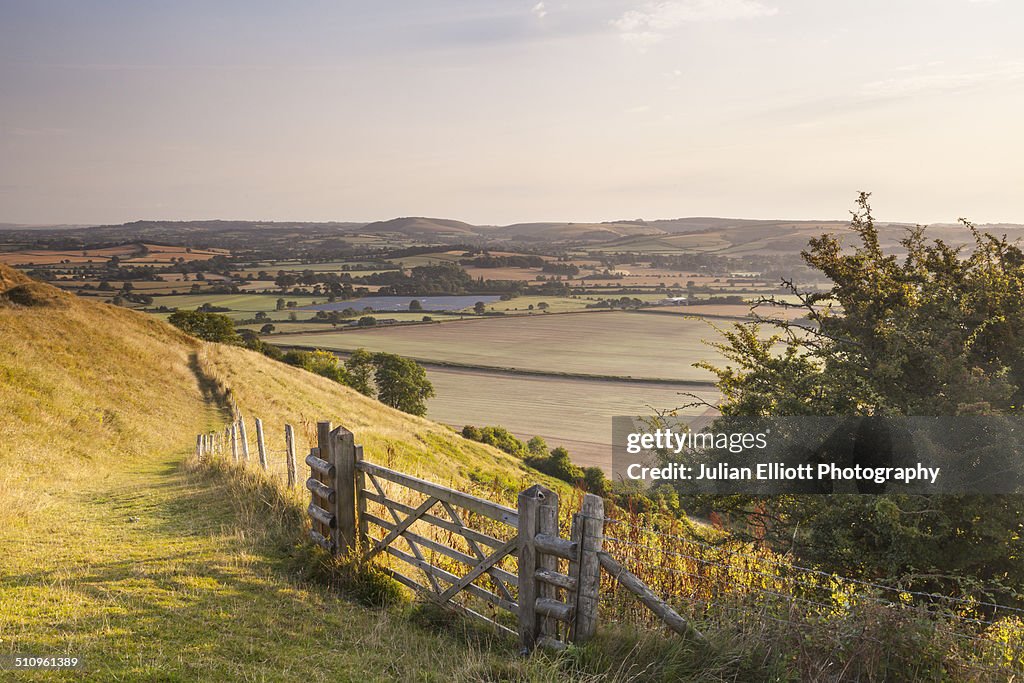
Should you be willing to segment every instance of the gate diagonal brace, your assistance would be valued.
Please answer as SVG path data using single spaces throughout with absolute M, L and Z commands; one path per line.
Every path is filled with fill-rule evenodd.
M 517 548 L 519 540 L 518 534 L 498 549 L 464 576 L 456 583 L 449 587 L 445 592 L 441 594 L 441 599 L 447 601 L 473 581 L 484 573 L 499 561 Z
M 451 504 L 442 500 L 442 505 L 453 523 L 464 529 L 467 528 L 461 517 Z M 486 556 L 479 544 L 467 535 L 462 533 L 462 537 L 466 540 L 468 545 L 480 561 L 485 560 Z M 494 576 L 491 579 L 497 587 L 504 598 L 510 601 L 514 601 L 514 599 L 503 582 Z
M 369 553 L 365 559 L 369 560 L 380 552 L 433 506 L 439 500 L 429 496 L 425 501 L 404 520 L 399 517 L 398 513 L 389 506 L 385 506 L 393 520 L 398 526 Z M 403 535 L 404 539 L 416 558 L 422 562 L 426 561 L 417 543 Z M 441 593 L 441 587 L 432 573 L 424 570 L 424 574 L 436 593 Z M 370 473 L 369 478 L 380 496 L 386 500 L 387 496 L 376 477 Z

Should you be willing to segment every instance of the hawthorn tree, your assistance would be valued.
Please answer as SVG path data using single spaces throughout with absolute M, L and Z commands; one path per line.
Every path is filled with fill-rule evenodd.
M 857 241 L 849 250 L 832 234 L 813 239 L 802 255 L 805 262 L 829 279 L 829 289 L 807 293 L 790 281 L 783 281 L 797 303 L 766 300 L 772 304 L 802 308 L 802 321 L 763 319 L 724 330 L 724 341 L 715 345 L 727 359 L 727 365 L 698 364 L 714 373 L 723 398 L 716 407 L 726 416 L 862 415 L 873 416 L 1020 414 L 1024 391 L 1024 254 L 1018 245 L 979 230 L 966 220 L 961 223 L 972 239 L 967 247 L 953 247 L 940 240 L 927 241 L 924 227 L 910 228 L 900 241 L 904 254 L 885 253 L 866 193 L 860 193 L 850 227 Z M 1020 496 L 791 495 L 757 499 L 741 496 L 700 498 L 689 501 L 735 522 L 744 521 L 755 535 L 832 571 L 894 581 L 918 589 L 1020 600 L 1024 578 L 1024 507 Z M 765 338 L 765 326 L 774 327 L 775 334 Z

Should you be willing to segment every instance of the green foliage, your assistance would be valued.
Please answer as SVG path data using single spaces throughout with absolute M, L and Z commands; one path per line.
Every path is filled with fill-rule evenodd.
M 769 343 L 756 340 L 757 325 L 735 325 L 719 348 L 737 366 L 709 369 L 716 373 L 725 396 L 723 413 L 741 415 L 844 415 L 853 414 L 954 415 L 988 409 L 997 412 L 1019 412 L 1024 396 L 1024 311 L 1024 253 L 1017 245 L 981 232 L 964 220 L 964 228 L 974 237 L 974 246 L 965 253 L 940 241 L 927 242 L 924 228 L 911 229 L 900 242 L 907 253 L 904 257 L 883 253 L 866 193 L 862 193 L 850 227 L 860 242 L 845 252 L 838 238 L 829 234 L 812 240 L 802 258 L 832 282 L 830 290 L 807 294 L 790 285 L 812 326 L 780 325 L 780 339 L 786 347 L 782 354 L 772 354 Z
M 350 386 L 366 396 L 374 397 L 376 393 L 376 388 L 373 383 L 374 367 L 374 356 L 363 348 L 359 348 L 351 353 L 344 365 L 348 373 L 348 381 Z
M 611 482 L 600 468 L 595 466 L 583 468 L 583 480 L 584 488 L 590 493 L 607 498 L 612 492 Z
M 546 454 L 548 451 L 548 447 L 544 439 L 539 436 L 533 436 L 527 443 L 527 449 L 531 455 L 538 456 Z
M 966 251 L 926 240 L 924 227 L 909 230 L 901 243 L 907 255 L 901 257 L 883 252 L 866 193 L 861 194 L 850 225 L 858 243 L 846 250 L 834 235 L 812 239 L 802 258 L 832 283 L 826 292 L 805 293 L 787 282 L 811 324 L 777 322 L 779 333 L 766 341 L 756 324 L 738 324 L 725 332 L 725 341 L 717 345 L 730 362 L 724 369 L 702 364 L 717 375 L 723 415 L 956 415 L 986 413 L 1020 413 L 1024 392 L 1024 255 L 1017 245 L 981 232 L 963 220 L 975 243 Z M 711 501 L 716 510 L 741 514 L 771 540 L 794 547 L 804 561 L 819 563 L 831 570 L 897 581 L 916 589 L 1019 601 L 1024 579 L 1024 507 L 1018 497 L 780 496 L 768 499 L 730 498 Z M 985 581 L 989 592 L 977 590 L 978 581 Z
M 289 364 L 294 365 L 342 384 L 349 385 L 349 374 L 345 367 L 334 353 L 322 350 L 308 351 L 293 351 L 284 354 L 283 361 Z
M 242 340 L 235 330 L 234 324 L 230 318 L 219 313 L 196 311 L 176 311 L 169 316 L 168 322 L 190 335 L 208 341 L 232 344 L 239 344 Z
M 549 455 L 545 457 L 530 457 L 525 460 L 527 464 L 544 473 L 561 480 L 574 484 L 583 478 L 583 470 L 572 463 L 568 451 L 562 446 L 551 450 Z
M 521 457 L 526 454 L 526 446 L 505 428 L 498 426 L 488 426 L 480 429 L 478 441 L 493 446 L 510 454 Z
M 378 353 L 373 355 L 378 400 L 385 404 L 411 414 L 421 416 L 426 415 L 426 400 L 435 395 L 432 383 L 427 378 L 425 370 L 415 361 L 392 354 Z

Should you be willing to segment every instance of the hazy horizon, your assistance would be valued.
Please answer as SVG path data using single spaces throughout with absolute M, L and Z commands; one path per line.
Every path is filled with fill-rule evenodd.
M 112 225 L 137 220 L 377 221 L 403 216 L 447 218 L 484 226 L 528 222 L 588 222 L 704 216 L 791 220 L 845 220 L 859 190 L 871 191 L 879 221 L 950 224 L 962 216 L 979 223 L 1024 223 L 1024 127 L 1017 121 L 1024 108 L 1024 5 L 1006 0 L 869 0 L 851 8 L 812 0 L 504 0 L 442 0 L 428 5 L 402 0 L 390 3 L 312 2 L 288 6 L 267 2 L 16 1 L 0 4 L 0 223 Z

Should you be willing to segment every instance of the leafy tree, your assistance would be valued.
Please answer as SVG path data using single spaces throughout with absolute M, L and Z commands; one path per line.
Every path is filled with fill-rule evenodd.
M 571 462 L 569 452 L 562 446 L 551 450 L 547 456 L 531 456 L 526 459 L 526 464 L 546 474 L 569 483 L 576 484 L 583 479 L 584 473 L 582 469 Z
M 600 468 L 595 466 L 591 466 L 583 469 L 583 485 L 588 492 L 604 497 L 610 496 L 612 490 L 611 482 Z
M 765 339 L 760 324 L 738 324 L 725 332 L 725 341 L 717 345 L 730 363 L 724 367 L 700 364 L 716 373 L 723 398 L 719 407 L 725 416 L 819 415 L 956 415 L 986 413 L 1020 414 L 1024 394 L 1024 254 L 1018 246 L 962 223 L 974 242 L 967 248 L 953 248 L 939 240 L 926 241 L 924 227 L 909 229 L 901 242 L 905 256 L 884 253 L 866 194 L 860 194 L 850 227 L 858 242 L 849 250 L 832 234 L 813 239 L 802 255 L 806 263 L 831 281 L 829 290 L 808 293 L 785 281 L 808 322 L 772 321 L 778 333 Z M 971 591 L 970 581 L 1002 582 L 1019 589 L 1024 583 L 1024 505 L 1014 496 L 781 496 L 765 499 L 734 497 L 710 501 L 718 511 L 740 513 L 761 536 L 795 549 L 802 558 L 837 571 L 902 581 L 905 585 L 928 591 Z
M 376 326 L 377 322 L 376 318 L 372 316 L 364 316 L 359 318 L 357 325 L 360 327 L 367 327 Z
M 169 316 L 168 322 L 189 334 L 203 340 L 231 344 L 239 344 L 241 339 L 235 330 L 233 321 L 224 314 L 198 311 L 177 311 Z
M 374 363 L 374 356 L 363 348 L 359 348 L 351 353 L 349 357 L 345 362 L 345 367 L 348 372 L 349 385 L 364 395 L 372 397 L 376 395 L 376 389 L 373 383 L 375 370 Z
M 345 367 L 334 353 L 318 349 L 314 351 L 289 351 L 285 353 L 282 360 L 289 364 L 294 365 L 342 384 L 349 385 L 349 376 Z
M 409 312 L 419 312 L 423 310 L 422 304 L 419 300 L 415 300 L 415 299 L 410 302 L 409 307 Z
M 268 334 L 272 333 L 275 329 L 275 325 L 271 323 L 267 323 L 262 326 L 260 330 L 260 334 Z
M 548 448 L 544 439 L 539 436 L 535 436 L 527 442 L 527 450 L 534 456 L 543 455 L 548 452 Z
M 375 368 L 375 380 L 378 393 L 377 397 L 382 403 L 414 415 L 422 416 L 426 414 L 426 400 L 435 395 L 434 389 L 423 368 L 413 360 L 386 353 L 378 353 L 373 356 Z
M 483 315 L 486 310 L 486 306 L 483 301 L 479 301 L 474 304 L 474 312 L 479 315 Z

